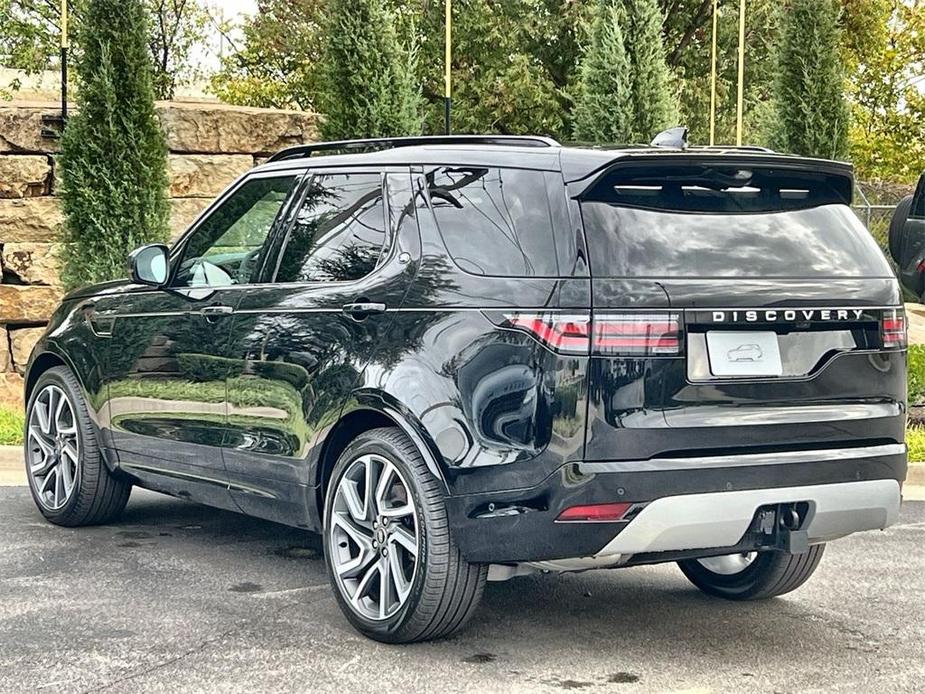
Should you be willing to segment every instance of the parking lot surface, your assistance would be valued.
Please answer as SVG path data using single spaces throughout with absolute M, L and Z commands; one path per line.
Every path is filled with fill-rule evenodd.
M 136 490 L 121 523 L 72 531 L 44 523 L 24 487 L 0 487 L 0 692 L 442 692 L 578 691 L 587 692 L 713 691 L 923 691 L 925 679 L 925 501 L 906 502 L 899 524 L 884 532 L 859 535 L 831 544 L 816 575 L 798 592 L 769 602 L 736 604 L 709 598 L 696 591 L 673 565 L 566 575 L 538 575 L 490 585 L 470 627 L 452 640 L 409 646 L 385 646 L 363 639 L 349 628 L 330 593 L 318 536 Z

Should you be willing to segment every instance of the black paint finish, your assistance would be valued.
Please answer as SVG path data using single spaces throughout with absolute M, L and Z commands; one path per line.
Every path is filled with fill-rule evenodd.
M 258 254 L 242 239 L 243 260 L 230 251 L 215 261 L 240 281 L 216 286 L 154 288 L 117 281 L 67 296 L 33 355 L 27 382 L 57 362 L 71 366 L 83 385 L 110 461 L 145 487 L 301 527 L 319 529 L 323 485 L 339 451 L 363 428 L 398 425 L 413 439 L 446 489 L 453 530 L 471 559 L 485 561 L 556 558 L 594 552 L 614 536 L 613 526 L 552 525 L 557 512 L 571 504 L 616 501 L 617 489 L 636 502 L 672 493 L 905 477 L 905 456 L 860 462 L 793 465 L 784 473 L 770 467 L 700 471 L 580 475 L 573 464 L 584 461 L 644 460 L 686 454 L 710 455 L 902 442 L 905 417 L 905 355 L 868 344 L 877 325 L 860 324 L 843 327 L 854 348 L 827 350 L 828 339 L 799 337 L 807 326 L 785 325 L 772 328 L 800 347 L 821 352 L 806 374 L 771 380 L 719 381 L 698 376 L 698 339 L 704 334 L 703 312 L 718 308 L 887 307 L 902 305 L 895 277 L 771 278 L 592 277 L 587 256 L 595 251 L 582 227 L 577 183 L 566 187 L 562 177 L 593 179 L 617 154 L 524 150 L 512 147 L 420 147 L 379 153 L 279 162 L 245 176 L 286 174 L 296 180 L 274 219 L 266 220 L 266 241 Z M 541 173 L 554 226 L 557 276 L 503 277 L 468 273 L 449 255 L 437 227 L 433 200 L 426 189 L 437 167 L 529 167 Z M 273 280 L 291 228 L 311 215 L 311 174 L 382 174 L 388 244 L 362 280 L 278 283 Z M 569 313 L 590 317 L 592 311 L 677 311 L 681 317 L 684 349 L 678 356 L 627 357 L 556 353 L 527 333 L 499 327 L 497 317 L 512 311 Z M 491 501 L 521 504 L 530 511 L 522 515 L 487 520 L 474 517 Z M 182 263 L 188 239 L 204 225 L 200 221 L 171 251 L 174 270 Z M 222 211 L 228 196 L 212 207 L 204 219 Z M 658 156 L 639 150 L 619 157 Z

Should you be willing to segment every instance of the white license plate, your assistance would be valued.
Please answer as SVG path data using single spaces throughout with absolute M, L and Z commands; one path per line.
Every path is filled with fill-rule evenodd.
M 706 336 L 711 373 L 715 376 L 726 377 L 781 376 L 783 372 L 777 336 L 775 332 L 745 332 L 707 331 Z

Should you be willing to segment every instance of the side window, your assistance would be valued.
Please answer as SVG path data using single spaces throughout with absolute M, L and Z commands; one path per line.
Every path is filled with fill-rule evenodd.
M 445 168 L 428 175 L 431 200 L 438 227 L 450 256 L 462 270 L 477 275 L 526 277 L 535 276 L 557 276 L 559 272 L 550 205 L 544 173 L 539 171 L 489 168 Z
M 383 175 L 370 173 L 316 175 L 309 186 L 297 214 L 282 254 L 276 278 L 276 282 L 340 282 L 361 279 L 374 270 L 387 253 L 386 212 L 383 196 Z
M 295 175 L 267 178 L 255 178 L 246 182 L 206 218 L 187 241 L 173 284 L 178 287 L 223 286 L 247 283 L 250 279 L 273 224 L 296 179 Z
M 910 216 L 916 218 L 925 218 L 925 173 L 923 173 L 918 182 L 914 196 Z

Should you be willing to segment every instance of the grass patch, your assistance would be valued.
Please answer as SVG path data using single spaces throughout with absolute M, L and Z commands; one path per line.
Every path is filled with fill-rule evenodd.
M 925 397 L 925 345 L 911 345 L 908 349 L 908 399 L 911 406 L 920 403 Z
M 23 441 L 24 415 L 20 410 L 2 407 L 0 410 L 0 445 L 21 445 Z
M 925 462 L 925 427 L 921 426 L 909 426 L 906 432 L 906 441 L 908 448 L 908 459 L 910 463 L 919 462 Z

